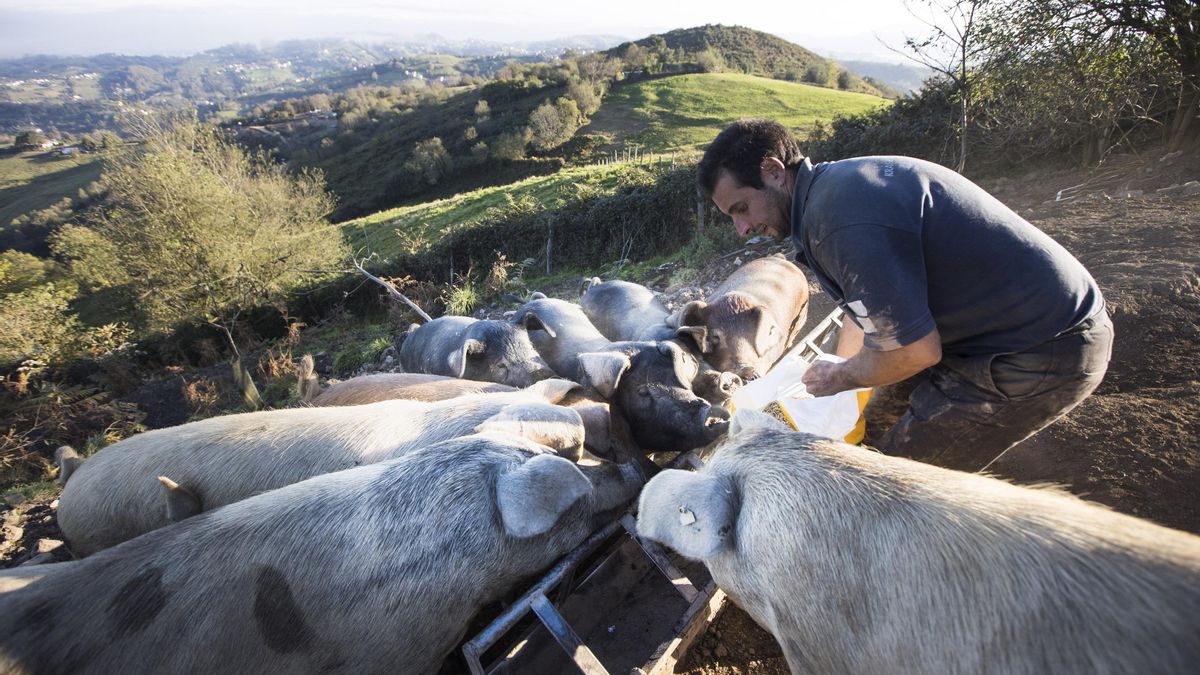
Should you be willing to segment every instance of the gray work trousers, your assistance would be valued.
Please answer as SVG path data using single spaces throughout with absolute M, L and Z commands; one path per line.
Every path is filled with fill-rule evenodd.
M 1042 344 L 1017 353 L 966 357 L 944 355 L 942 361 L 893 389 L 893 394 L 911 389 L 906 410 L 881 438 L 874 439 L 869 427 L 867 442 L 886 454 L 906 457 L 961 471 L 980 471 L 1009 449 L 1067 413 L 1091 393 L 1103 379 L 1112 353 L 1113 327 L 1106 311 L 1102 310 L 1074 328 Z M 868 423 L 872 422 L 872 408 L 867 408 Z M 878 407 L 886 409 L 885 401 Z

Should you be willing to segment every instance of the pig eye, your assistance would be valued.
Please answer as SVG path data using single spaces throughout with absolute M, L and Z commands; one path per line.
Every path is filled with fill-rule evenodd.
M 649 385 L 641 385 L 637 390 L 637 394 L 641 397 L 649 398 L 651 394 Z

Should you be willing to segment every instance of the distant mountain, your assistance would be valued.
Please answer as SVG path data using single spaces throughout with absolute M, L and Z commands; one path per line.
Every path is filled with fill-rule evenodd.
M 876 81 L 881 82 L 903 94 L 915 93 L 921 89 L 925 80 L 934 75 L 934 70 L 914 65 L 856 60 L 844 60 L 838 59 L 839 63 L 849 70 Z
M 739 26 L 707 25 L 698 27 L 675 30 L 619 45 L 605 52 L 615 57 L 623 57 L 632 44 L 642 49 L 660 51 L 667 49 L 693 53 L 711 51 L 723 61 L 723 70 L 799 82 L 876 95 L 887 95 L 887 92 L 867 82 L 855 72 L 844 72 L 836 63 L 800 46 L 770 34 Z

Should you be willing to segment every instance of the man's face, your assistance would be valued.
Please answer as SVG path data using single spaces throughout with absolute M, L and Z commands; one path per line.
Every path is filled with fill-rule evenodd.
M 792 229 L 790 221 L 791 193 L 786 188 L 786 176 L 781 165 L 777 170 L 764 170 L 763 181 L 765 185 L 761 189 L 743 185 L 728 170 L 722 170 L 714 187 L 712 198 L 718 209 L 732 218 L 739 235 L 745 237 L 755 234 L 768 236 L 779 242 L 789 237 Z

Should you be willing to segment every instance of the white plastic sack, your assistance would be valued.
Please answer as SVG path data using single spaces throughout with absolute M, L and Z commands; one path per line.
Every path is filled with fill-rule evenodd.
M 761 411 L 773 402 L 778 402 L 790 425 L 796 430 L 842 441 L 854 431 L 861 413 L 858 390 L 849 390 L 831 396 L 811 397 L 801 379 L 811 364 L 798 357 L 790 357 L 780 362 L 766 375 L 750 382 L 733 394 L 734 417 L 741 410 Z M 817 359 L 838 363 L 845 359 L 831 355 L 822 355 Z

